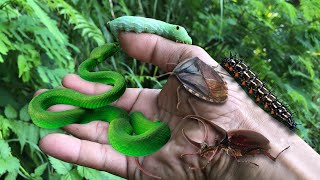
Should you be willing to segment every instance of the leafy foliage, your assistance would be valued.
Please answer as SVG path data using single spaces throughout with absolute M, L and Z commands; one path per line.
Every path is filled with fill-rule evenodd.
M 74 71 L 94 47 L 114 40 L 106 28 L 106 22 L 116 17 L 124 15 L 136 15 L 150 17 L 184 26 L 191 35 L 194 43 L 202 47 L 210 53 L 217 61 L 232 52 L 239 54 L 268 85 L 290 108 L 294 113 L 295 120 L 300 124 L 298 134 L 320 153 L 320 124 L 319 120 L 320 96 L 319 62 L 320 50 L 319 42 L 320 36 L 320 2 L 314 0 L 288 1 L 278 0 L 274 1 L 268 0 L 230 0 L 226 1 L 190 0 L 177 1 L 171 0 L 143 1 L 121 0 L 114 1 L 40 0 L 0 0 L 0 176 L 9 179 L 23 178 L 30 179 L 40 179 L 44 178 L 55 179 L 99 179 L 103 177 L 107 179 L 115 179 L 116 177 L 100 171 L 63 162 L 43 154 L 37 145 L 40 138 L 49 133 L 64 131 L 41 129 L 31 123 L 27 110 L 27 105 L 35 91 L 40 88 L 51 88 L 61 85 L 61 80 L 63 76 Z M 115 70 L 125 75 L 129 86 L 138 87 L 160 88 L 165 81 L 160 82 L 154 77 L 162 72 L 158 68 L 148 64 L 142 63 L 123 54 L 119 55 L 100 67 L 101 70 Z

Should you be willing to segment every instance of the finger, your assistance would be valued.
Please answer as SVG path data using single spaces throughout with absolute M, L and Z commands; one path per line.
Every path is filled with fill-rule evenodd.
M 131 88 L 127 88 L 124 94 L 113 105 L 124 109 L 128 112 L 135 111 L 143 111 L 148 118 L 152 118 L 155 114 L 156 108 L 157 110 L 156 103 L 157 95 L 159 94 L 159 90 L 151 89 L 143 89 Z M 64 77 L 62 83 L 64 87 L 72 89 L 85 94 L 91 95 L 103 93 L 107 91 L 113 87 L 104 84 L 86 81 L 77 75 L 71 74 Z
M 109 172 L 125 178 L 127 177 L 127 160 L 125 156 L 115 151 L 110 145 L 106 145 L 78 139 L 67 135 L 59 134 L 50 134 L 41 139 L 39 144 L 42 151 L 49 155 L 62 160 L 68 162 L 101 170 Z
M 107 137 L 108 131 L 109 123 L 102 121 L 95 121 L 85 124 L 71 124 L 67 126 L 63 127 L 64 130 L 78 138 L 84 140 L 86 140 L 103 144 L 108 144 L 108 135 Z
M 61 111 L 65 110 L 74 109 L 75 107 L 75 106 L 63 104 L 58 104 L 60 105 L 54 105 L 48 108 L 49 111 Z M 34 93 L 34 97 L 46 91 L 48 91 L 48 89 L 41 89 L 39 90 Z M 64 87 L 60 87 L 58 88 L 62 88 Z
M 173 64 L 177 64 L 188 58 L 197 56 L 198 57 L 205 62 L 211 65 L 217 65 L 217 63 L 208 55 L 206 51 L 201 48 L 197 46 L 184 44 L 175 42 L 153 34 L 139 33 L 120 33 L 119 38 L 122 49 L 131 56 L 144 62 L 151 63 L 157 66 L 166 71 L 170 71 L 173 69 L 167 69 L 167 63 Z

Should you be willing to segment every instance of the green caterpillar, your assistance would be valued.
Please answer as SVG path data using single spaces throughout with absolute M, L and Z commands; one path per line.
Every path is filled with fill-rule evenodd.
M 118 41 L 118 35 L 120 31 L 130 32 L 143 33 L 150 33 L 159 35 L 166 38 L 174 41 L 188 44 L 192 44 L 192 40 L 191 38 L 184 27 L 177 25 L 171 24 L 161 21 L 149 18 L 134 16 L 123 16 L 118 18 L 107 23 L 108 28 Z

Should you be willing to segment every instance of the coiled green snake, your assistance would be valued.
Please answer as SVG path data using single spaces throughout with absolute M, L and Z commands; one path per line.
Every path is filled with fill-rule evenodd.
M 170 138 L 170 128 L 159 120 L 155 121 L 150 121 L 140 112 L 133 112 L 129 115 L 125 110 L 108 105 L 121 97 L 125 91 L 126 87 L 125 78 L 119 73 L 112 71 L 104 71 L 92 72 L 91 70 L 107 58 L 113 55 L 120 50 L 120 45 L 117 43 L 109 43 L 96 48 L 91 52 L 90 57 L 80 64 L 78 71 L 79 76 L 86 80 L 94 82 L 105 83 L 113 86 L 112 89 L 104 93 L 96 95 L 85 95 L 70 89 L 60 88 L 49 90 L 42 93 L 33 98 L 29 104 L 29 113 L 34 124 L 42 128 L 55 129 L 74 123 L 87 123 L 96 120 L 102 120 L 110 123 L 108 133 L 108 138 L 109 142 L 114 149 L 123 154 L 129 156 L 145 156 L 155 152 L 165 145 Z M 191 39 L 183 27 L 148 18 L 129 16 L 124 16 L 109 22 L 108 27 L 117 40 L 119 31 L 127 31 L 153 33 L 175 41 L 191 44 Z M 79 108 L 57 112 L 48 111 L 47 108 L 57 104 L 65 104 L 77 106 Z

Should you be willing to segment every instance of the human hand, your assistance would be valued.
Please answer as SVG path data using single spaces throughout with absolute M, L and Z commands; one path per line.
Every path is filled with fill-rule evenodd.
M 212 104 L 201 101 L 184 91 L 181 91 L 180 102 L 181 106 L 177 109 L 177 88 L 181 84 L 172 76 L 162 91 L 149 89 L 127 89 L 125 93 L 114 105 L 129 111 L 141 111 L 150 119 L 160 119 L 169 125 L 171 130 L 171 138 L 167 144 L 157 152 L 147 157 L 140 157 L 139 160 L 145 170 L 164 179 L 223 179 L 227 178 L 234 179 L 253 177 L 261 179 L 272 177 L 289 177 L 292 166 L 285 161 L 290 157 L 285 154 L 294 154 L 296 146 L 291 142 L 291 138 L 301 141 L 296 135 L 289 133 L 286 129 L 253 103 L 237 84 L 233 81 L 231 77 L 225 76 L 229 90 L 229 98 L 225 104 Z M 107 143 L 108 122 L 96 121 L 84 125 L 74 124 L 63 128 L 72 135 L 52 134 L 45 137 L 40 141 L 40 147 L 45 153 L 65 161 L 106 171 L 130 179 L 150 179 L 137 168 L 134 157 L 127 157 L 115 151 Z M 184 119 L 184 116 L 194 114 L 194 112 L 226 129 L 226 130 L 239 128 L 255 130 L 266 136 L 271 142 L 273 155 L 286 146 L 291 145 L 290 149 L 282 154 L 276 162 L 270 161 L 267 157 L 257 156 L 249 160 L 259 164 L 259 168 L 244 164 L 239 164 L 231 158 L 223 153 L 218 154 L 204 170 L 191 170 L 185 160 L 180 158 L 180 154 L 198 151 L 182 137 L 181 129 L 185 129 L 188 135 L 200 142 L 203 136 L 203 127 L 192 120 Z M 196 56 L 213 66 L 218 65 L 204 50 L 196 46 L 175 43 L 155 35 L 126 33 L 120 35 L 120 43 L 123 50 L 131 56 L 142 61 L 155 64 L 165 71 L 170 71 L 168 64 L 176 64 L 188 58 Z M 63 86 L 87 94 L 99 94 L 111 88 L 106 85 L 84 81 L 76 75 L 67 75 L 63 81 Z M 202 162 L 201 158 L 193 155 L 193 164 L 200 166 Z M 51 108 L 51 110 L 63 110 L 71 107 L 58 105 Z M 224 72 L 222 68 L 218 66 L 217 71 Z M 189 102 L 193 104 L 194 109 L 191 108 Z

